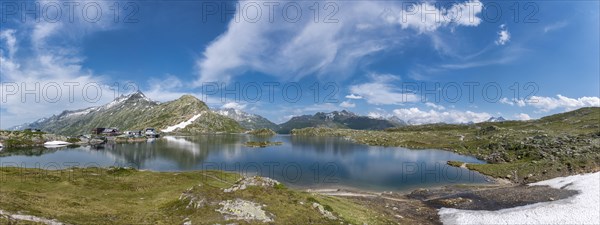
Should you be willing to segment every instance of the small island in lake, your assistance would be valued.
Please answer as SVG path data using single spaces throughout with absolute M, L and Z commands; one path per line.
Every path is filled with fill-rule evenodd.
M 284 142 L 280 142 L 262 141 L 250 141 L 243 144 L 248 147 L 258 147 L 263 148 L 269 146 L 273 146 L 282 145 L 283 143 Z

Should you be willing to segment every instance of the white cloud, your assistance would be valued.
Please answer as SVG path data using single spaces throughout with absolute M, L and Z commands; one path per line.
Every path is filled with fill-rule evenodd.
M 344 101 L 340 103 L 340 107 L 349 108 L 353 108 L 357 105 L 356 104 L 348 101 Z
M 176 76 L 171 74 L 167 74 L 160 78 L 149 78 L 148 83 L 149 88 L 146 90 L 144 90 L 144 94 L 148 97 L 153 100 L 162 102 L 171 101 L 177 99 L 186 94 L 192 95 L 203 101 L 208 104 L 216 105 L 221 106 L 224 102 L 219 99 L 208 96 L 202 95 L 202 93 L 186 92 L 181 90 L 185 88 L 187 85 Z
M 511 105 L 512 106 L 516 105 L 522 107 L 526 105 L 525 100 L 521 99 L 517 99 L 513 98 L 514 99 L 509 99 L 505 97 L 503 98 L 501 98 L 499 102 L 505 104 Z
M 386 22 L 391 23 L 400 24 L 403 29 L 412 28 L 417 30 L 420 32 L 429 32 L 434 31 L 441 27 L 451 24 L 466 26 L 476 26 L 481 23 L 481 19 L 476 15 L 480 14 L 483 8 L 483 3 L 477 0 L 454 4 L 448 8 L 438 7 L 428 2 L 415 5 L 414 11 L 407 8 L 406 6 L 405 10 L 394 7 L 384 13 L 384 18 Z
M 116 97 L 110 87 L 104 84 L 103 77 L 96 74 L 89 70 L 85 69 L 81 66 L 81 59 L 76 55 L 42 52 L 26 58 L 22 58 L 0 55 L 2 80 L 0 89 L 3 113 L 0 119 L 0 127 L 5 128 L 60 113 L 64 109 L 78 109 L 101 104 L 111 101 Z
M 511 36 L 505 24 L 501 24 L 503 25 L 500 25 L 500 30 L 498 33 L 498 39 L 495 41 L 496 45 L 504 45 L 508 42 L 510 41 Z
M 275 10 L 274 21 L 270 22 L 266 14 L 259 21 L 249 22 L 242 18 L 237 21 L 233 19 L 228 23 L 227 31 L 214 40 L 205 50 L 202 57 L 197 60 L 198 78 L 195 85 L 200 85 L 204 82 L 226 81 L 247 71 L 255 71 L 288 79 L 298 79 L 307 75 L 350 74 L 356 67 L 358 61 L 376 52 L 393 49 L 402 46 L 410 36 L 425 32 L 432 32 L 442 27 L 469 26 L 478 26 L 482 20 L 478 17 L 484 5 L 477 0 L 456 4 L 438 8 L 428 3 L 414 5 L 421 8 L 425 7 L 438 15 L 436 19 L 432 14 L 403 12 L 402 2 L 390 1 L 335 1 L 335 8 L 340 10 L 334 15 L 338 22 L 327 23 L 323 22 L 315 23 L 312 16 L 303 16 L 298 22 L 290 23 L 285 21 L 279 10 Z M 313 3 L 297 2 L 304 9 L 308 9 Z M 247 4 L 256 4 L 256 2 L 239 1 L 241 10 Z M 402 13 L 409 14 L 406 18 L 401 17 Z M 381 13 L 387 8 L 391 13 Z M 280 7 L 288 3 L 281 1 Z
M 482 122 L 488 120 L 491 116 L 490 114 L 484 112 L 480 113 L 469 111 L 457 111 L 459 110 L 441 111 L 435 110 L 423 111 L 417 108 L 402 108 L 393 110 L 393 113 L 399 118 L 405 121 L 410 124 L 418 124 L 441 123 L 461 123 L 478 122 Z
M 17 41 L 15 36 L 16 30 L 12 29 L 8 29 L 0 31 L 0 41 L 4 40 L 6 47 L 8 51 L 8 58 L 11 59 L 13 58 L 14 54 L 17 50 Z
M 600 97 L 588 97 L 586 96 L 578 98 L 571 98 L 563 96 L 559 94 L 555 97 L 533 96 L 528 99 L 514 99 L 510 100 L 506 98 L 502 98 L 500 101 L 501 103 L 506 104 L 513 106 L 515 105 L 521 107 L 530 106 L 538 109 L 542 112 L 546 112 L 557 109 L 561 109 L 565 111 L 573 110 L 584 107 L 600 107 Z
M 247 106 L 248 105 L 236 102 L 229 102 L 225 104 L 221 107 L 223 108 L 227 108 L 241 110 L 245 109 Z
M 388 113 L 384 111 L 370 111 L 372 112 L 368 112 L 367 115 L 368 117 L 376 119 L 385 119 L 395 116 L 392 114 Z
M 518 113 L 520 114 L 515 114 L 514 117 L 515 119 L 520 120 L 531 120 L 531 118 L 528 114 L 522 113 Z
M 376 111 L 371 111 L 367 113 L 367 116 L 371 118 L 382 119 L 386 118 L 390 118 L 390 117 L 394 116 L 394 115 L 381 108 L 376 107 L 375 110 Z
M 548 32 L 561 29 L 567 26 L 568 24 L 567 22 L 563 21 L 555 23 L 551 24 L 550 24 L 544 27 L 544 33 L 548 33 Z
M 380 105 L 397 105 L 408 102 L 415 102 L 419 100 L 418 96 L 414 94 L 410 93 L 404 93 L 393 85 L 393 82 L 399 80 L 396 76 L 388 74 L 370 74 L 371 80 L 370 82 L 356 85 L 350 86 L 350 92 L 354 95 L 358 95 L 363 97 L 369 104 Z
M 66 109 L 77 109 L 105 103 L 115 98 L 115 92 L 105 85 L 103 76 L 83 67 L 84 57 L 79 54 L 80 49 L 76 45 L 84 35 L 113 28 L 112 18 L 92 23 L 87 23 L 81 18 L 74 18 L 74 22 L 65 25 L 66 21 L 50 22 L 43 20 L 37 22 L 29 17 L 26 23 L 18 24 L 10 29 L 0 30 L 0 43 L 7 51 L 0 51 L 0 72 L 3 84 L 0 88 L 3 114 L 0 119 L 0 127 L 5 128 L 59 113 Z M 108 2 L 98 2 L 102 8 L 108 9 Z M 77 12 L 75 16 L 81 16 Z M 36 94 L 25 94 L 34 92 Z
M 383 113 L 379 112 L 368 112 L 367 116 L 371 118 L 378 119 L 385 118 L 385 115 Z
M 348 95 L 346 95 L 345 98 L 352 99 L 362 99 L 363 97 L 358 95 L 352 94 Z
M 528 106 L 529 105 L 539 109 L 544 112 L 556 109 L 562 109 L 568 111 L 573 110 L 584 107 L 596 107 L 600 106 L 600 98 L 596 97 L 589 97 L 571 98 L 563 96 L 559 94 L 556 98 L 551 97 L 547 97 L 533 96 L 526 102 Z
M 437 110 L 445 110 L 445 107 L 440 105 L 435 104 L 430 102 L 425 103 L 426 106 L 433 108 Z
M 178 89 L 183 87 L 184 85 L 182 81 L 176 76 L 171 74 L 164 74 L 166 75 L 159 77 L 161 78 L 152 78 L 148 80 L 148 84 L 149 84 L 151 90 L 155 90 L 153 89 L 159 90 L 163 89 L 164 90 Z

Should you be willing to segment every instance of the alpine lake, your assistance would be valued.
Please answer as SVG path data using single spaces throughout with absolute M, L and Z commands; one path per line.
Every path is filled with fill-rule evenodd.
M 109 143 L 99 146 L 82 146 L 47 149 L 41 148 L 6 150 L 0 152 L 0 166 L 5 167 L 22 167 L 54 170 L 72 167 L 108 167 L 112 166 L 131 167 L 141 170 L 163 171 L 220 170 L 240 173 L 247 176 L 256 175 L 274 178 L 288 186 L 299 189 L 341 188 L 374 191 L 407 191 L 418 188 L 429 188 L 455 184 L 473 184 L 490 182 L 484 175 L 466 169 L 447 165 L 447 161 L 460 161 L 468 163 L 486 163 L 473 157 L 461 155 L 448 151 L 429 149 L 414 150 L 396 147 L 382 147 L 357 144 L 345 139 L 336 137 L 313 137 L 282 135 L 264 137 L 240 134 L 215 134 L 213 135 L 179 136 L 168 136 L 139 143 Z M 262 141 L 281 142 L 281 145 L 262 147 L 248 147 L 245 143 Z

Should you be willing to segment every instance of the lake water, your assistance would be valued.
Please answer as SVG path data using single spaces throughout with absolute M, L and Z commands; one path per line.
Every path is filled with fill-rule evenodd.
M 150 142 L 130 144 L 107 144 L 102 148 L 83 147 L 54 149 L 33 149 L 13 151 L 7 149 L 0 153 L 0 165 L 53 169 L 62 169 L 74 166 L 84 167 L 95 166 L 105 167 L 112 166 L 126 166 L 155 171 L 179 171 L 215 169 L 239 172 L 248 175 L 258 175 L 270 177 L 296 188 L 315 188 L 342 187 L 376 191 L 401 191 L 417 188 L 466 183 L 486 183 L 485 177 L 477 173 L 464 169 L 447 166 L 446 161 L 453 160 L 474 163 L 486 163 L 474 158 L 440 150 L 413 150 L 395 147 L 379 147 L 357 144 L 341 138 L 331 137 L 302 137 L 281 135 L 265 138 L 243 135 L 202 135 L 190 137 L 167 136 Z M 244 146 L 244 142 L 264 140 L 284 142 L 279 146 L 271 146 L 264 148 L 253 148 Z

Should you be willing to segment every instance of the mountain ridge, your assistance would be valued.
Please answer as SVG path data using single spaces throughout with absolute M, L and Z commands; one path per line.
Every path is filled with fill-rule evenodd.
M 140 91 L 127 95 L 122 95 L 113 101 L 101 106 L 90 107 L 78 110 L 66 110 L 57 115 L 54 115 L 40 122 L 17 126 L 23 129 L 29 128 L 42 130 L 58 134 L 71 135 L 84 134 L 89 133 L 91 129 L 98 127 L 116 127 L 122 130 L 140 130 L 149 127 L 155 128 L 161 130 L 188 120 L 202 112 L 202 116 L 186 127 L 177 129 L 176 132 L 194 133 L 239 132 L 244 130 L 238 123 L 231 119 L 212 112 L 205 103 L 191 95 L 184 95 L 175 100 L 161 103 L 152 100 L 147 97 Z
M 292 129 L 297 129 L 309 127 L 345 128 L 360 130 L 382 130 L 403 125 L 402 121 L 391 121 L 387 119 L 375 118 L 366 116 L 362 116 L 346 110 L 334 111 L 328 113 L 318 112 L 313 115 L 304 115 L 292 117 L 290 120 L 279 125 L 278 133 L 290 133 Z
M 213 109 L 212 111 L 221 115 L 229 118 L 234 120 L 240 124 L 244 128 L 249 130 L 253 130 L 265 128 L 273 130 L 277 130 L 279 127 L 278 125 L 263 117 L 257 114 L 252 114 L 238 109 L 230 108 L 222 108 L 218 109 Z

